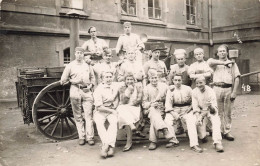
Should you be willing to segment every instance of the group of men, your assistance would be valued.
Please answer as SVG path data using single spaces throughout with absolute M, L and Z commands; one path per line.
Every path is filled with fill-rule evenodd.
M 176 129 L 174 125 L 183 127 L 189 138 L 191 150 L 201 153 L 203 150 L 199 147 L 198 138 L 204 143 L 207 142 L 206 128 L 209 128 L 212 133 L 213 143 L 217 152 L 223 152 L 224 150 L 221 142 L 222 137 L 233 142 L 234 138 L 230 133 L 231 129 L 231 110 L 233 102 L 236 97 L 236 91 L 238 87 L 240 74 L 237 65 L 232 61 L 228 59 L 228 48 L 225 44 L 218 47 L 217 53 L 218 59 L 214 59 L 204 60 L 204 52 L 202 48 L 196 48 L 194 51 L 195 62 L 189 66 L 185 64 L 186 58 L 186 51 L 183 49 L 175 49 L 174 54 L 177 64 L 172 65 L 169 74 L 163 61 L 159 60 L 160 53 L 163 49 L 156 46 L 151 48 L 151 59 L 142 66 L 144 76 L 136 75 L 136 81 L 140 81 L 143 85 L 142 102 L 142 113 L 148 116 L 150 123 L 149 141 L 150 140 L 149 150 L 153 150 L 157 148 L 157 141 L 159 133 L 162 132 L 168 141 L 166 145 L 167 148 L 178 146 L 179 142 L 176 136 Z M 90 27 L 88 31 L 92 39 L 85 42 L 82 46 L 75 49 L 75 55 L 76 59 L 66 66 L 61 79 L 61 85 L 69 81 L 71 83 L 70 96 L 72 108 L 79 136 L 79 144 L 83 146 L 87 140 L 89 145 L 95 145 L 94 138 L 93 120 L 94 120 L 102 143 L 101 156 L 105 158 L 114 155 L 114 151 L 117 133 L 117 113 L 116 109 L 119 103 L 118 85 L 115 81 L 120 81 L 120 76 L 125 76 L 119 71 L 126 70 L 134 71 L 127 65 L 127 58 L 134 58 L 137 62 L 142 60 L 142 55 L 139 50 L 144 49 L 144 45 L 140 39 L 136 34 L 131 33 L 131 22 L 124 22 L 124 28 L 125 34 L 120 36 L 116 47 L 116 52 L 120 59 L 118 62 L 111 62 L 112 57 L 112 53 L 104 40 L 97 37 L 97 32 L 95 27 Z M 210 78 L 213 78 L 213 89 L 209 86 Z M 105 124 L 105 120 L 109 122 L 108 128 Z

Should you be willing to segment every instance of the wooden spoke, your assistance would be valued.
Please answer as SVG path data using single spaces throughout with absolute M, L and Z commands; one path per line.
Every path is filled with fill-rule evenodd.
M 55 92 L 58 103 L 61 103 L 60 96 L 58 90 L 55 91 L 56 93 Z
M 60 106 L 59 105 L 57 102 L 49 92 L 47 92 L 47 94 L 52 100 L 56 105 L 56 106 Z
M 52 121 L 48 123 L 43 129 L 44 130 L 46 130 L 58 117 L 57 116 L 55 117 L 51 120 Z
M 71 117 L 68 117 L 69 120 L 76 126 L 75 122 L 74 121 Z
M 38 122 L 40 122 L 44 120 L 48 119 L 58 114 L 56 113 L 54 113 L 54 114 L 46 116 L 40 119 L 38 119 Z
M 66 106 L 71 103 L 69 103 L 70 99 L 70 98 L 69 95 L 64 105 Z
M 56 123 L 51 133 L 51 135 L 52 137 L 57 127 L 60 120 L 60 118 L 59 118 Z
M 72 134 L 72 130 L 67 119 L 68 118 L 65 118 L 65 122 L 69 130 L 70 134 Z
M 57 112 L 57 110 L 49 109 L 45 109 L 41 108 L 43 109 L 38 109 L 37 111 L 38 113 L 43 112 Z
M 61 124 L 60 137 L 63 137 L 63 121 L 64 121 L 62 117 L 61 120 Z
M 41 100 L 40 101 L 40 102 L 51 107 L 55 109 L 57 109 L 59 108 L 45 101 Z
M 65 88 L 64 86 L 62 93 L 62 105 L 64 105 L 65 100 L 65 96 L 66 90 L 65 92 Z

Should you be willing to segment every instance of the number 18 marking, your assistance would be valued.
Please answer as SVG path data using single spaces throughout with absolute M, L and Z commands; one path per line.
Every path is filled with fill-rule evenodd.
M 242 86 L 243 91 L 245 91 L 250 92 L 251 90 L 251 89 L 250 85 L 246 85 L 246 87 L 243 83 Z

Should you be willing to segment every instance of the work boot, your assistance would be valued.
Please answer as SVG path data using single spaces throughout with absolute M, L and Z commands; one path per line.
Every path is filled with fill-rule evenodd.
M 215 146 L 216 151 L 219 152 L 224 152 L 224 149 L 222 144 L 220 143 L 216 143 Z
M 149 150 L 155 150 L 157 147 L 156 143 L 152 142 L 151 142 L 149 146 Z
M 202 139 L 201 140 L 202 143 L 207 143 L 208 142 L 208 138 L 206 136 Z
M 114 148 L 111 146 L 110 145 L 107 153 L 108 158 L 109 157 L 112 157 L 114 154 Z
M 109 146 L 105 144 L 103 146 L 102 144 L 101 151 L 101 155 L 100 153 L 101 157 L 106 158 L 108 156 L 108 152 Z
M 234 141 L 235 138 L 229 133 L 225 134 L 224 137 L 225 139 L 230 141 Z
M 139 137 L 144 138 L 146 137 L 146 135 L 140 131 L 136 131 L 135 134 L 135 135 Z
M 166 143 L 166 148 L 176 147 L 180 145 L 178 143 L 170 142 L 167 144 Z
M 194 145 L 196 146 L 191 147 L 191 151 L 192 150 L 196 152 L 201 153 L 203 152 L 202 147 L 201 149 L 198 145 Z
M 94 140 L 88 140 L 88 144 L 91 146 L 95 145 L 95 144 Z
M 85 143 L 85 139 L 79 139 L 78 142 L 79 145 L 84 145 Z

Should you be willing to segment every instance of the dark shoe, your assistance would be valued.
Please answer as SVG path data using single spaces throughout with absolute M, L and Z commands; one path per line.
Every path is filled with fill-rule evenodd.
M 152 142 L 151 142 L 149 146 L 149 150 L 155 150 L 157 147 L 156 143 Z
M 110 157 L 114 156 L 114 148 L 110 146 L 109 145 L 109 149 L 107 153 L 108 157 Z
M 146 135 L 139 131 L 136 131 L 135 135 L 139 137 L 144 138 L 146 137 Z
M 178 143 L 168 142 L 170 143 L 166 144 L 166 148 L 176 147 L 180 145 Z
M 202 144 L 203 143 L 207 143 L 208 142 L 208 138 L 207 137 L 203 137 L 205 138 L 201 139 Z
M 132 142 L 129 146 L 126 146 L 123 148 L 123 152 L 129 151 L 131 149 L 132 145 Z
M 81 145 L 85 145 L 85 139 L 79 139 L 78 144 Z
M 222 144 L 220 143 L 216 143 L 215 146 L 216 151 L 219 152 L 224 152 L 224 149 Z
M 95 144 L 94 140 L 89 140 L 88 143 L 90 146 L 96 145 Z
M 196 152 L 201 153 L 203 152 L 202 147 L 201 149 L 198 145 L 194 145 L 196 146 L 191 147 L 191 151 L 192 150 Z
M 225 139 L 230 141 L 234 141 L 235 138 L 229 133 L 225 134 L 224 137 Z
M 106 158 L 108 155 L 108 149 L 109 149 L 108 145 L 103 145 L 101 148 L 101 157 Z

